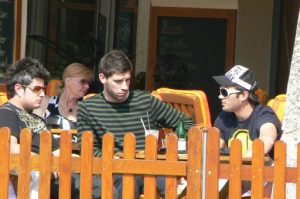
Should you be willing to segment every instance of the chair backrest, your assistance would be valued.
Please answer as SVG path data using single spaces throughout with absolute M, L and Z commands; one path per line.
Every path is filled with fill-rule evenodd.
M 284 113 L 286 101 L 286 94 L 280 94 L 278 95 L 274 98 L 268 101 L 267 105 L 269 106 L 273 109 L 277 116 L 280 120 L 282 123 L 283 119 Z
M 7 102 L 8 100 L 7 93 L 4 92 L 0 92 L 1 105 Z
M 199 90 L 182 90 L 166 88 L 160 88 L 153 92 L 153 95 L 157 97 L 163 101 L 170 104 L 175 108 L 180 111 L 184 112 L 186 115 L 191 116 L 194 120 L 197 126 L 204 126 L 211 127 L 211 117 L 207 99 L 206 95 L 203 91 Z
M 46 91 L 46 95 L 50 96 L 54 96 L 58 95 L 57 90 L 58 85 L 63 81 L 58 79 L 57 79 L 53 79 L 48 82 Z
M 0 86 L 0 92 L 7 93 L 7 88 L 5 83 L 1 83 Z
M 87 99 L 93 96 L 97 95 L 97 93 L 88 93 L 90 94 L 86 94 L 83 98 L 83 99 Z
M 258 97 L 260 101 L 260 104 L 265 104 L 263 105 L 267 104 L 268 99 L 268 95 L 266 91 L 261 88 L 258 88 L 256 92 L 255 93 Z

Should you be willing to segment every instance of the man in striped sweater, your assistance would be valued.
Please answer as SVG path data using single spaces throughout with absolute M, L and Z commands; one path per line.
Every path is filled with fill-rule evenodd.
M 128 57 L 122 52 L 118 50 L 114 50 L 104 55 L 99 64 L 99 79 L 103 85 L 103 92 L 79 103 L 77 118 L 77 128 L 79 132 L 78 139 L 81 141 L 82 132 L 87 130 L 93 132 L 94 136 L 94 156 L 101 156 L 102 138 L 106 132 L 110 132 L 114 134 L 115 140 L 115 151 L 121 151 L 123 148 L 123 137 L 126 132 L 133 132 L 136 137 L 136 148 L 143 151 L 145 143 L 145 130 L 142 124 L 141 120 L 145 121 L 146 126 L 152 130 L 164 127 L 176 129 L 180 116 L 184 114 L 176 110 L 169 105 L 164 103 L 152 96 L 147 91 L 130 91 L 130 84 L 132 69 L 132 65 Z M 193 124 L 191 118 L 184 117 L 185 129 L 188 130 Z M 148 118 L 150 124 L 148 125 Z

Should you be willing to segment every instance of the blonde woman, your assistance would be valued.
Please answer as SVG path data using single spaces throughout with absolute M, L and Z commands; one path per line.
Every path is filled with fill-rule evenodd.
M 44 109 L 38 114 L 45 118 L 48 128 L 55 128 L 70 129 L 75 128 L 76 121 L 77 107 L 78 102 L 86 95 L 88 91 L 93 78 L 93 74 L 91 70 L 87 67 L 82 64 L 78 63 L 72 63 L 66 67 L 63 73 L 62 78 L 62 82 L 58 89 L 58 95 L 45 98 L 43 102 Z

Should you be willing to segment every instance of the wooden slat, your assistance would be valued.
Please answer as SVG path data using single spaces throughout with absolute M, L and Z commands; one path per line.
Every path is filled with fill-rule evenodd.
M 189 130 L 188 139 L 188 158 L 189 156 L 187 163 L 187 179 L 188 183 L 187 192 L 187 197 L 190 198 L 201 198 L 202 189 L 201 188 L 202 181 L 201 176 L 202 164 L 201 159 L 202 161 L 202 138 L 201 133 L 199 128 L 193 127 Z
M 93 137 L 92 133 L 87 131 L 83 133 L 82 140 L 82 145 L 80 167 L 80 198 L 92 198 L 92 183 L 93 163 Z
M 232 199 L 236 199 L 241 197 L 241 185 L 242 157 L 242 146 L 240 140 L 236 139 L 234 140 L 233 141 L 230 150 L 230 164 L 231 172 L 230 170 L 231 175 L 229 179 L 229 198 Z
M 40 140 L 40 155 L 39 164 L 40 162 L 39 171 L 39 198 L 51 199 L 50 198 L 50 193 L 51 175 L 51 164 L 44 164 L 47 163 L 51 163 L 52 151 L 52 140 L 51 133 L 48 131 L 44 131 L 41 133 Z
M 282 141 L 277 141 L 275 144 L 274 163 L 274 173 L 277 175 L 274 175 L 274 199 L 285 199 L 285 189 L 286 191 L 285 184 L 285 180 L 286 174 L 285 176 L 286 164 L 286 146 L 284 142 Z
M 253 149 L 252 154 L 253 159 L 252 160 L 252 169 L 251 188 L 251 194 L 253 198 L 263 198 L 264 194 L 264 188 L 263 190 L 264 184 L 263 177 L 264 157 L 264 147 L 262 141 L 258 139 L 257 139 L 253 142 L 252 149 Z
M 114 138 L 113 134 L 109 133 L 107 133 L 103 136 L 102 155 L 102 176 L 101 174 L 102 180 L 102 184 L 101 197 L 107 199 L 113 198 L 113 182 L 112 167 L 112 163 L 114 151 Z
M 24 129 L 21 131 L 20 146 L 20 151 L 19 162 L 20 160 L 18 167 L 19 172 L 18 175 L 18 199 L 24 199 L 28 198 L 29 194 L 30 184 L 30 163 L 31 157 L 30 159 L 31 153 L 31 141 L 32 137 L 31 133 L 29 129 Z
M 124 159 L 134 159 L 135 157 L 135 152 L 136 142 L 135 137 L 133 133 L 127 133 L 124 138 Z M 123 177 L 123 190 L 122 197 L 125 198 L 134 198 L 134 189 L 135 185 L 134 176 L 131 174 L 125 174 Z
M 60 138 L 60 155 L 59 162 L 60 160 L 59 167 L 59 198 L 71 198 L 71 164 L 72 144 L 72 137 L 70 132 L 68 131 L 63 131 Z
M 172 134 L 167 136 L 167 146 L 166 160 L 171 161 L 178 161 L 178 140 L 176 135 L 174 134 Z M 165 198 L 168 199 L 173 199 L 177 198 L 177 177 L 171 176 L 166 176 L 166 183 Z M 177 170 L 177 167 L 172 167 L 172 169 Z
M 152 175 L 145 175 L 144 178 L 144 191 L 145 199 L 155 199 L 156 197 L 156 176 Z M 157 160 L 157 150 L 156 152 L 157 146 L 157 140 L 155 136 L 153 135 L 148 135 L 146 139 L 145 152 L 145 160 Z M 160 166 L 159 166 L 155 168 L 159 170 L 160 168 Z M 156 150 L 153 150 L 154 149 Z
M 55 134 L 60 134 L 65 130 L 63 129 L 58 128 L 56 129 L 50 129 L 51 132 Z M 72 134 L 77 134 L 77 130 L 75 129 L 70 129 L 69 132 L 70 130 Z
M 0 133 L 1 137 L 0 142 L 0 154 L 1 152 L 0 159 L 0 193 L 1 197 L 6 198 L 8 198 L 9 177 L 10 159 L 10 129 L 6 128 L 0 128 Z
M 219 167 L 219 141 L 220 137 L 219 134 L 219 130 L 216 128 L 210 128 L 207 134 L 207 157 L 206 182 L 206 198 L 218 198 L 219 193 L 218 190 Z

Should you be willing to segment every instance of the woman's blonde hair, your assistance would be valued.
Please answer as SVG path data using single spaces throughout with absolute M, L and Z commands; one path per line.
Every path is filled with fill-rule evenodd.
M 84 77 L 88 79 L 88 80 L 92 80 L 93 76 L 93 73 L 90 68 L 89 68 L 82 64 L 78 63 L 73 63 L 69 65 L 65 68 L 62 78 L 63 82 L 64 82 L 66 78 L 71 77 Z

